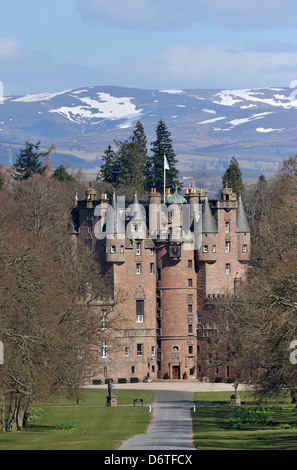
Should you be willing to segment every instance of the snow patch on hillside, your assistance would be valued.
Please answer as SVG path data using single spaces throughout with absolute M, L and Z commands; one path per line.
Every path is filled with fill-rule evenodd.
M 51 109 L 50 113 L 58 113 L 73 122 L 79 123 L 91 119 L 105 119 L 112 120 L 136 118 L 141 115 L 142 109 L 137 109 L 133 102 L 134 98 L 132 97 L 122 97 L 118 98 L 106 93 L 96 93 L 98 99 L 88 97 L 76 97 L 81 104 L 71 107 L 63 106 L 57 109 Z
M 28 94 L 20 97 L 10 101 L 28 103 L 30 102 L 47 101 L 57 96 L 65 94 L 70 92 L 72 90 L 66 90 L 64 91 L 52 93 L 44 93 Z

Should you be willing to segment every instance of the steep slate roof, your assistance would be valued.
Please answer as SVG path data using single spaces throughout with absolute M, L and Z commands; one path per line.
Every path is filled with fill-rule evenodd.
M 236 226 L 236 232 L 239 233 L 250 233 L 250 229 L 246 214 L 244 208 L 243 202 L 242 201 L 241 196 L 239 196 L 238 201 L 237 217 Z
M 113 200 L 112 207 L 109 207 L 106 213 L 106 234 L 112 235 L 113 234 L 124 234 L 125 232 L 125 228 L 121 219 L 121 218 L 118 207 L 117 206 L 115 192 L 113 195 Z
M 208 200 L 207 196 L 203 204 L 202 213 L 202 233 L 218 233 L 218 229 L 216 224 L 213 218 Z

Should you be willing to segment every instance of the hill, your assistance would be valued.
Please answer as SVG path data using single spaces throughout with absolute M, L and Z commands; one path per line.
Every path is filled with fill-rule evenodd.
M 113 145 L 114 140 L 124 140 L 129 137 L 137 120 L 143 123 L 149 144 L 154 140 L 157 123 L 161 118 L 165 121 L 172 135 L 173 145 L 179 161 L 179 168 L 184 178 L 194 178 L 197 184 L 215 185 L 226 167 L 231 157 L 235 155 L 247 181 L 251 178 L 256 178 L 262 173 L 269 177 L 275 172 L 283 158 L 296 153 L 297 145 L 296 123 L 297 119 L 297 105 L 292 88 L 275 88 L 228 90 L 147 90 L 108 86 L 92 86 L 84 88 L 50 93 L 40 93 L 18 96 L 5 97 L 4 103 L 0 105 L 0 162 L 5 165 L 11 165 L 17 152 L 24 144 L 25 140 L 32 142 L 40 141 L 44 149 L 54 142 L 57 148 L 52 157 L 53 168 L 66 160 L 75 168 L 82 168 L 89 176 L 96 175 L 100 166 L 102 153 L 109 144 Z

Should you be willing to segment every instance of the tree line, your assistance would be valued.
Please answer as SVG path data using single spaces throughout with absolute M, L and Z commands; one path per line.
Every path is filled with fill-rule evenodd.
M 39 143 L 33 145 L 27 142 L 18 157 L 12 170 L 13 179 L 0 190 L 0 339 L 4 346 L 4 364 L 0 364 L 0 431 L 11 431 L 20 429 L 25 425 L 30 405 L 34 400 L 50 399 L 62 394 L 79 400 L 82 385 L 100 371 L 100 361 L 103 341 L 107 341 L 112 349 L 111 331 L 115 320 L 118 327 L 121 323 L 121 307 L 116 318 L 112 306 L 121 301 L 112 297 L 109 287 L 100 273 L 100 266 L 94 254 L 78 241 L 74 243 L 66 233 L 76 190 L 82 195 L 88 186 L 78 173 L 69 178 L 65 173 L 61 182 L 61 172 L 49 171 L 48 161 L 49 153 L 40 151 Z M 100 307 L 101 302 L 110 306 L 104 310 L 104 320 Z
M 251 229 L 252 251 L 246 279 L 233 297 L 212 300 L 213 308 L 215 312 L 217 327 L 215 334 L 209 339 L 208 352 L 212 354 L 212 366 L 229 365 L 235 370 L 239 381 L 249 383 L 260 398 L 269 398 L 281 397 L 285 393 L 291 394 L 292 402 L 297 402 L 297 268 L 296 260 L 297 246 L 297 155 L 284 160 L 280 169 L 274 177 L 268 181 L 261 175 L 256 185 L 244 188 L 245 205 Z
M 166 172 L 166 186 L 173 191 L 177 188 L 182 188 L 178 178 L 179 173 L 176 167 L 178 161 L 174 152 L 171 134 L 165 122 L 160 119 L 156 129 L 156 138 L 151 144 L 151 156 L 149 152 L 146 135 L 142 124 L 139 120 L 135 126 L 132 135 L 124 141 L 115 141 L 114 149 L 110 144 L 102 155 L 103 164 L 98 175 L 98 179 L 110 183 L 116 188 L 127 187 L 131 188 L 139 194 L 143 194 L 149 191 L 152 187 L 156 188 L 158 192 L 163 192 L 164 182 L 164 156 L 166 156 L 170 168 Z

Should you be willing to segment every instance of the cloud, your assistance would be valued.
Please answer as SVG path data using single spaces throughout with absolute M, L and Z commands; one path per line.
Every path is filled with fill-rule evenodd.
M 15 38 L 8 36 L 4 36 L 6 37 L 0 37 L 0 61 L 14 60 L 15 59 L 19 56 L 20 51 L 20 47 L 18 42 Z
M 271 43 L 257 49 L 256 45 L 248 47 L 240 47 L 230 43 L 218 45 L 208 44 L 191 47 L 181 43 L 173 45 L 155 54 L 144 56 L 140 59 L 121 60 L 110 65 L 98 66 L 87 66 L 80 64 L 57 62 L 49 51 L 38 51 L 21 48 L 17 41 L 12 38 L 8 41 L 4 38 L 0 38 L 0 80 L 4 83 L 5 95 L 20 93 L 41 92 L 53 92 L 92 85 L 113 85 L 148 89 L 191 88 L 250 88 L 270 86 L 289 86 L 291 82 L 297 78 L 297 65 L 296 44 Z M 4 48 L 5 43 L 11 47 Z
M 156 30 L 157 29 L 176 29 L 188 23 L 188 16 L 183 13 L 180 7 L 181 3 L 176 4 L 169 0 L 107 0 L 77 0 L 76 4 L 76 8 L 84 20 L 91 22 L 97 22 L 123 28 Z
M 76 8 L 84 20 L 91 22 L 98 22 L 124 28 L 153 30 L 160 29 L 178 29 L 197 24 L 219 25 L 224 27 L 233 29 L 248 28 L 297 28 L 297 4 L 295 0 L 283 0 L 280 6 L 279 0 L 248 0 L 223 0 L 129 0 L 76 0 Z
M 181 44 L 177 44 L 153 56 L 136 61 L 123 61 L 105 72 L 121 76 L 121 80 L 131 86 L 136 86 L 141 83 L 154 88 L 166 87 L 181 88 L 244 88 L 274 86 L 289 86 L 290 82 L 297 76 L 297 59 L 295 51 L 279 52 L 263 52 L 259 50 L 251 50 L 230 45 L 205 45 L 193 48 Z

